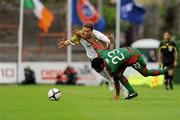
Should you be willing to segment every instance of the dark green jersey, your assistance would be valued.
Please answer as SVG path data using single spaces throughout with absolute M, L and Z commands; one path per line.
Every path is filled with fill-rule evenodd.
M 121 48 L 110 50 L 98 50 L 98 52 L 101 58 L 105 59 L 106 62 L 109 69 L 112 73 L 116 72 L 119 68 L 121 66 L 127 66 L 135 62 L 136 62 L 138 56 L 137 55 L 140 55 L 141 54 L 138 50 L 134 48 L 129 48 L 129 47 L 127 48 Z M 135 61 L 131 59 L 135 56 L 136 56 L 137 56 L 136 59 Z

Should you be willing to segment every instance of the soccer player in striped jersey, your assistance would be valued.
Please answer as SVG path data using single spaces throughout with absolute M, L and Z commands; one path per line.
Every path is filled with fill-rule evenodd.
M 115 82 L 116 94 L 117 95 L 113 96 L 113 99 L 118 100 L 119 100 L 120 94 L 119 80 L 125 87 L 127 87 L 130 93 L 126 99 L 130 99 L 137 96 L 137 94 L 134 90 L 129 84 L 128 80 L 123 74 L 126 68 L 130 66 L 131 66 L 145 77 L 150 76 L 155 76 L 163 74 L 168 74 L 168 69 L 166 68 L 162 69 L 156 68 L 158 69 L 147 69 L 146 64 L 139 50 L 135 48 L 125 47 L 127 48 L 121 48 L 110 50 L 97 50 L 98 52 L 99 57 L 96 58 L 92 60 L 91 64 L 92 68 L 94 68 L 96 72 L 100 73 L 104 68 L 107 68 L 108 72 L 113 78 Z

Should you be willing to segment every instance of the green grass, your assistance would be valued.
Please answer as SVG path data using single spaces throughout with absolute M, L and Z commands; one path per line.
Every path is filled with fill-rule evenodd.
M 139 94 L 139 96 L 132 100 L 125 100 L 113 101 L 112 96 L 115 92 L 109 92 L 105 86 L 77 86 L 43 85 L 34 85 L 30 86 L 14 85 L 0 85 L 0 120 L 62 120 L 180 120 L 180 85 L 175 85 L 175 89 L 171 91 L 166 91 L 163 86 L 155 88 L 150 88 L 146 86 L 133 86 Z M 52 101 L 48 100 L 47 93 L 49 89 L 55 87 L 59 88 L 62 92 L 62 98 L 58 101 Z

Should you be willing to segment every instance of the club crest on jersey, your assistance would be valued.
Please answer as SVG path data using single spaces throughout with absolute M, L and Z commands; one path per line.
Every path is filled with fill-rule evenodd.
M 172 47 L 168 47 L 168 49 L 171 53 L 173 49 Z

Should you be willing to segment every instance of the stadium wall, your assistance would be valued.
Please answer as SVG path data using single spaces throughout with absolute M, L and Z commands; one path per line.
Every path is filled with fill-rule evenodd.
M 36 80 L 37 83 L 42 84 L 55 84 L 57 80 L 57 75 L 63 73 L 67 66 L 67 63 L 65 62 L 23 62 L 22 65 L 22 67 L 19 72 L 20 72 L 20 78 L 21 79 L 17 80 L 17 64 L 15 63 L 0 63 L 1 64 L 0 69 L 0 83 L 20 83 L 25 79 L 24 74 L 24 68 L 26 68 L 28 66 L 35 72 Z M 93 85 L 97 85 L 101 83 L 102 78 L 95 74 L 98 74 L 90 68 L 89 62 L 79 62 L 73 64 L 72 68 L 73 67 L 77 70 L 78 74 L 78 79 L 77 83 L 80 84 Z
M 20 83 L 25 79 L 24 76 L 24 67 L 25 69 L 28 65 L 32 70 L 34 70 L 36 78 L 36 82 L 39 84 L 55 84 L 57 80 L 57 74 L 59 74 L 63 73 L 63 72 L 67 66 L 67 62 L 23 62 L 22 65 L 22 67 L 19 72 L 20 72 L 20 78 L 21 79 L 17 80 L 17 64 L 15 63 L 0 63 L 0 84 L 7 84 Z M 99 85 L 105 81 L 104 79 L 93 70 L 91 69 L 90 64 L 89 62 L 74 62 L 72 63 L 72 67 L 73 67 L 77 70 L 78 76 L 77 84 L 90 85 Z M 151 87 L 152 87 L 164 84 L 163 83 L 163 78 L 162 76 L 152 77 L 144 77 L 136 71 L 130 67 L 128 67 L 125 72 L 125 76 L 127 76 L 131 84 L 136 85 L 148 85 Z M 155 68 L 159 65 L 156 63 L 149 63 L 148 66 L 150 68 Z

